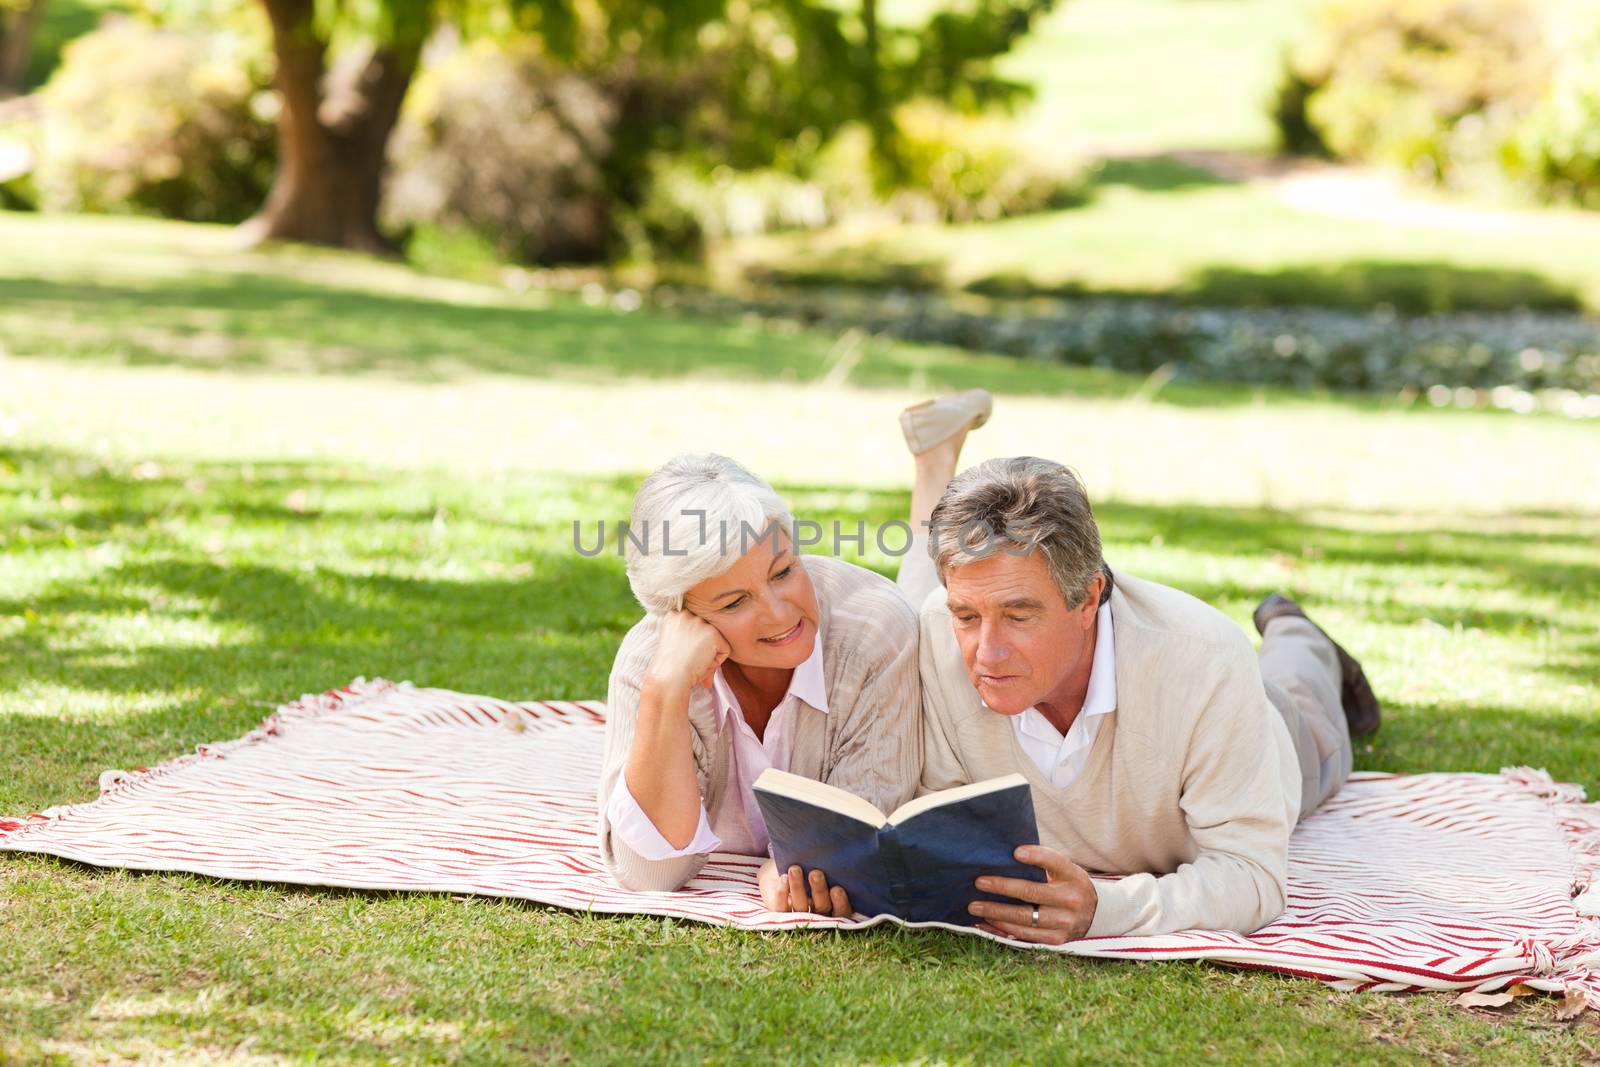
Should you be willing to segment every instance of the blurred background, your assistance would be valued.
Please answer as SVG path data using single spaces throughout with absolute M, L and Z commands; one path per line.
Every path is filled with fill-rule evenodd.
M 1600 10 L 1582 0 L 861 0 L 763 0 L 589 3 L 563 0 L 0 0 L 0 243 L 12 268 L 34 275 L 101 252 L 111 270 L 129 241 L 164 262 L 283 240 L 334 246 L 514 293 L 572 291 L 594 301 L 776 319 L 1170 378 L 1365 391 L 1423 404 L 1600 417 L 1600 338 L 1588 316 L 1600 300 Z M 659 370 L 661 357 L 641 352 L 613 370 Z M 30 324 L 11 316 L 6 336 L 26 353 Z M 137 226 L 133 217 L 215 224 L 210 228 Z M 331 282 L 362 268 L 321 261 Z M 31 293 L 9 289 L 13 313 Z
M 1364 663 L 1385 706 L 1383 730 L 1358 746 L 1356 768 L 1412 772 L 1531 765 L 1600 788 L 1600 5 L 1588 0 L 671 0 L 0 0 L 0 815 L 92 798 L 102 769 L 144 766 L 253 727 L 279 703 L 365 674 L 517 699 L 599 698 L 619 640 L 639 616 L 617 554 L 579 555 L 572 525 L 625 518 L 639 477 L 677 451 L 719 450 L 775 482 L 801 517 L 855 531 L 905 516 L 911 470 L 895 414 L 932 393 L 984 385 L 998 401 L 964 456 L 1049 455 L 1085 477 L 1113 566 L 1193 592 L 1240 621 L 1272 590 L 1294 595 Z M 0 864 L 2 1061 L 105 1063 L 186 1051 L 230 1062 L 616 1062 L 618 1050 L 726 1061 L 803 1050 L 848 1062 L 1122 1059 L 1323 1062 L 1592 1062 L 1579 1025 L 1548 1025 L 1537 1010 L 1483 1020 L 1436 998 L 1337 997 L 1285 980 L 1207 968 L 1036 967 L 966 938 L 766 939 L 421 896 L 305 893 L 19 860 Z M 900 561 L 869 535 L 850 557 L 890 575 Z M 838 996 L 840 972 L 877 1000 Z

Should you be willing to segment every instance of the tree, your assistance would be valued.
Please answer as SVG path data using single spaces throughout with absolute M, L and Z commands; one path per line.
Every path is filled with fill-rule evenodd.
M 648 105 L 662 85 L 678 76 L 715 86 L 720 98 L 706 103 L 717 118 L 696 128 L 736 165 L 764 164 L 784 132 L 807 127 L 825 138 L 849 121 L 867 122 L 881 158 L 893 161 L 893 105 L 927 94 L 973 106 L 1020 95 L 1024 88 L 993 75 L 992 59 L 1008 50 L 1052 0 L 969 0 L 956 10 L 939 12 L 920 27 L 882 27 L 872 0 L 854 14 L 823 0 L 388 0 L 378 0 L 375 12 L 330 0 L 261 0 L 271 24 L 279 99 L 279 171 L 263 209 L 242 228 L 251 240 L 276 238 L 339 246 L 367 252 L 394 252 L 376 223 L 387 145 L 430 30 L 448 19 L 468 34 L 533 35 L 551 58 L 593 72 L 627 71 Z M 661 107 L 641 106 L 617 175 L 620 197 L 633 200 L 646 153 L 685 139 L 676 115 Z M 713 75 L 698 68 L 713 52 L 721 68 Z M 335 40 L 358 40 L 332 59 Z
M 433 14 L 428 0 L 384 0 L 383 23 L 329 67 L 329 31 L 319 26 L 315 0 L 262 0 L 270 22 L 275 60 L 274 85 L 279 97 L 279 169 L 262 210 L 240 228 L 248 240 L 281 239 L 337 246 L 370 253 L 393 254 L 395 247 L 379 232 L 376 219 L 382 183 L 385 150 L 418 61 Z
M 45 0 L 0 0 L 0 100 L 22 92 L 32 49 L 33 40 L 45 9 Z

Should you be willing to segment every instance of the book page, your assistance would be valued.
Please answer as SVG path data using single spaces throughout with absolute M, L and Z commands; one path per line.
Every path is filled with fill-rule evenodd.
M 1008 775 L 958 787 L 942 790 L 911 800 L 897 808 L 885 821 L 890 824 L 899 824 L 924 811 L 948 804 L 957 803 L 968 798 L 1012 787 L 1019 784 L 1026 785 L 1028 780 L 1022 775 L 1014 773 Z
M 869 802 L 845 790 L 801 776 L 770 768 L 760 774 L 753 785 L 754 789 L 798 800 L 833 811 L 879 829 L 888 822 L 882 812 Z

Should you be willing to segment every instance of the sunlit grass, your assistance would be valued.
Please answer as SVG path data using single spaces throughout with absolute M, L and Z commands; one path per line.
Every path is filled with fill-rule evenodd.
M 438 356 L 380 321 L 446 319 L 454 347 L 469 350 L 478 323 L 465 309 L 392 266 L 339 274 L 342 257 L 226 261 L 203 229 L 105 225 L 0 265 L 0 537 L 0 813 L 90 799 L 102 769 L 148 765 L 251 728 L 277 703 L 367 674 L 517 698 L 600 697 L 617 640 L 639 614 L 615 555 L 584 559 L 571 548 L 571 521 L 622 518 L 639 473 L 678 447 L 718 447 L 777 479 L 802 517 L 870 526 L 904 515 L 906 464 L 893 412 L 916 391 L 991 380 L 1006 391 L 971 456 L 1032 451 L 1078 462 L 1092 486 L 1112 565 L 1195 592 L 1241 621 L 1268 590 L 1293 592 L 1368 665 L 1387 708 L 1384 729 L 1357 750 L 1358 767 L 1408 771 L 1542 765 L 1558 777 L 1600 788 L 1600 569 L 1594 429 L 1582 423 L 1207 389 L 1135 402 L 1137 382 L 903 345 L 872 351 L 873 389 L 777 382 L 737 360 L 688 375 L 675 361 L 737 339 L 772 364 L 825 368 L 833 338 L 591 309 L 519 308 L 482 320 L 488 349 L 501 329 L 537 352 L 550 331 L 571 331 L 570 349 L 534 366 L 477 365 L 417 373 Z M 1437 996 L 1343 995 L 1295 978 L 1192 964 L 1109 964 L 1025 955 L 972 939 L 902 932 L 812 936 L 753 935 L 649 919 L 587 917 L 511 902 L 316 890 L 87 869 L 43 858 L 0 858 L 0 1062 L 95 1062 L 137 1057 L 249 1063 L 452 1061 L 471 1063 L 775 1060 L 809 1062 L 1304 1062 L 1584 1062 L 1588 1029 L 1558 1030 L 1542 997 L 1505 1020 L 1467 1015 Z M 361 347 L 364 326 L 393 365 L 293 367 L 84 350 L 47 328 L 59 304 L 117 337 L 141 305 L 97 311 L 91 268 L 110 286 L 131 286 L 145 241 L 198 242 L 201 264 L 146 279 L 147 308 L 225 346 L 296 344 L 318 361 L 326 337 Z M 299 269 L 326 271 L 319 309 L 235 319 L 241 287 L 290 284 Z M 630 365 L 584 369 L 583 355 L 625 346 Z M 873 550 L 864 562 L 890 573 L 896 560 Z

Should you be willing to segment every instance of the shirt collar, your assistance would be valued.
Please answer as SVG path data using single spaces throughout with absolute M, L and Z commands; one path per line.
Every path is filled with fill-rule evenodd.
M 1079 716 L 1088 717 L 1102 715 L 1116 710 L 1116 691 L 1114 638 L 1110 604 L 1108 600 L 1099 606 L 1097 614 L 1097 628 L 1096 645 L 1084 702 Z
M 794 669 L 789 686 L 783 699 L 795 697 L 809 706 L 825 714 L 829 712 L 826 682 L 823 667 L 823 634 L 819 628 L 810 654 L 805 661 Z M 719 710 L 724 716 L 739 706 L 720 666 L 713 676 L 713 692 L 716 697 Z

